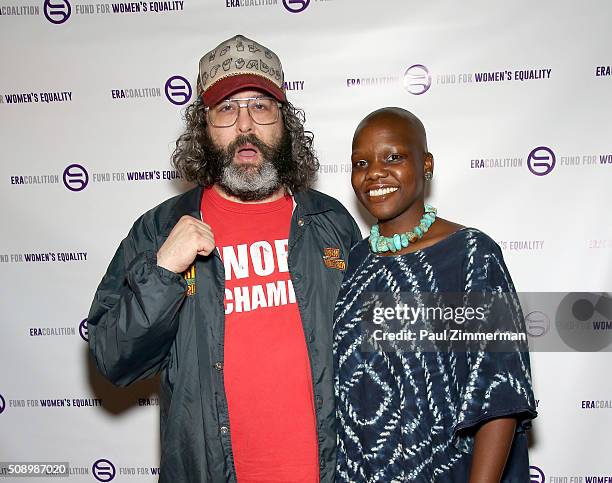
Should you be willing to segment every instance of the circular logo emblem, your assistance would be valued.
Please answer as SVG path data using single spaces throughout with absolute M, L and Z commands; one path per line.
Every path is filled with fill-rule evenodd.
M 61 24 L 67 21 L 71 14 L 71 6 L 68 0 L 45 0 L 44 5 L 44 15 L 48 21 L 54 24 Z
M 165 93 L 168 100 L 175 105 L 184 105 L 190 100 L 192 93 L 192 89 L 190 84 L 186 78 L 181 76 L 176 75 L 169 78 L 165 84 Z
M 599 351 L 609 346 L 612 342 L 612 298 L 607 294 L 579 293 L 569 293 L 562 299 L 556 312 L 555 323 L 561 339 L 570 347 L 580 352 L 592 352 Z
M 530 473 L 530 483 L 545 483 L 545 476 L 543 471 L 539 468 L 535 466 L 531 466 L 529 467 Z
M 529 154 L 527 161 L 528 167 L 532 174 L 539 176 L 543 176 L 549 174 L 553 169 L 556 163 L 556 158 L 554 152 L 549 148 L 545 146 L 540 146 L 533 149 Z
M 89 176 L 87 171 L 82 165 L 76 164 L 72 164 L 65 168 L 63 175 L 63 180 L 65 187 L 71 191 L 76 192 L 80 191 L 86 188 L 89 180 Z
M 427 68 L 421 64 L 416 64 L 409 67 L 404 74 L 403 83 L 404 88 L 410 93 L 414 95 L 421 95 L 428 91 L 431 86 L 431 76 Z
M 116 474 L 116 469 L 112 462 L 106 459 L 99 459 L 93 463 L 92 468 L 92 472 L 95 478 L 99 481 L 105 483 L 113 480 Z
M 79 327 L 79 333 L 81 337 L 84 341 L 88 342 L 88 330 L 87 319 L 84 319 L 80 322 Z
M 6 406 L 5 400 L 1 394 L 0 397 L 0 413 L 1 415 L 4 411 Z
M 540 311 L 533 311 L 525 316 L 526 330 L 529 335 L 533 337 L 540 337 L 544 335 L 549 332 L 550 326 L 550 320 L 548 316 L 544 313 Z
M 310 0 L 283 0 L 283 4 L 286 10 L 292 13 L 299 13 L 305 10 L 310 4 Z

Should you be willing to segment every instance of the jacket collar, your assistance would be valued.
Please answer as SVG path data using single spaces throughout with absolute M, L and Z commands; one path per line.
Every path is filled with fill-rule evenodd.
M 315 215 L 332 209 L 331 205 L 323 195 L 317 191 L 310 189 L 308 190 L 294 193 L 294 197 L 297 206 L 301 213 L 305 215 Z
M 161 236 L 167 236 L 182 216 L 189 215 L 200 220 L 200 211 L 203 189 L 200 185 L 194 188 L 177 197 L 173 207 L 171 209 L 166 221 L 162 223 Z M 302 215 L 313 215 L 327 211 L 333 208 L 319 192 L 312 190 L 307 190 L 305 191 L 297 192 L 293 194 L 296 204 L 296 208 Z
M 200 208 L 203 189 L 200 185 L 190 190 L 175 198 L 175 202 L 170 211 L 166 220 L 161 224 L 162 228 L 160 234 L 167 237 L 170 232 L 182 216 L 189 215 L 200 220 Z

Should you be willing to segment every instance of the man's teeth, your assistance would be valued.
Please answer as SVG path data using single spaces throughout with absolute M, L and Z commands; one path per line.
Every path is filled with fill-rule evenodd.
M 369 196 L 373 197 L 385 195 L 391 193 L 395 191 L 397 191 L 398 187 L 385 187 L 387 188 L 382 188 L 371 190 L 369 192 Z

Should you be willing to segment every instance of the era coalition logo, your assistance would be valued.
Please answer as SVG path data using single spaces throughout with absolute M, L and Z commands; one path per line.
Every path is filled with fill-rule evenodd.
M 550 320 L 547 314 L 540 311 L 533 311 L 525 316 L 526 330 L 528 334 L 532 337 L 540 337 L 544 335 L 549 332 L 550 328 Z
M 44 14 L 47 20 L 52 23 L 57 25 L 66 22 L 69 18 L 71 14 L 72 10 L 71 6 L 68 0 L 45 0 L 44 5 Z
M 92 468 L 92 473 L 95 478 L 99 481 L 104 483 L 112 481 L 116 475 L 116 471 L 115 467 L 112 462 L 106 459 L 99 459 L 93 463 Z
M 310 0 L 283 0 L 283 4 L 286 10 L 292 13 L 299 13 L 305 10 L 310 4 Z
M 79 333 L 81 337 L 84 341 L 88 342 L 88 330 L 87 319 L 84 319 L 80 322 L 79 327 Z
M 405 89 L 410 93 L 414 95 L 421 95 L 428 91 L 431 86 L 431 76 L 426 66 L 419 64 L 414 64 L 407 69 L 404 74 L 403 84 Z
M 1 415 L 4 411 L 6 406 L 5 400 L 1 394 L 0 395 L 0 413 Z
M 531 466 L 529 467 L 530 473 L 530 483 L 545 483 L 545 477 L 544 473 L 539 467 L 535 466 Z
M 63 173 L 63 182 L 66 188 L 71 191 L 76 192 L 81 191 L 87 187 L 89 180 L 89 175 L 86 169 L 82 165 L 74 163 L 66 167 Z
M 556 157 L 553 151 L 549 148 L 545 146 L 540 146 L 535 148 L 528 154 L 527 165 L 531 173 L 537 176 L 543 176 L 549 174 L 554 169 L 556 162 Z
M 165 84 L 165 94 L 167 98 L 172 104 L 179 105 L 185 105 L 191 98 L 192 92 L 192 88 L 188 80 L 184 76 L 175 75 L 168 79 Z

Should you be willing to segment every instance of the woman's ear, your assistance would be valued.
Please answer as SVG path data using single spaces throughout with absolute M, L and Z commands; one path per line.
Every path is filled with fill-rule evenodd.
M 424 173 L 430 172 L 433 176 L 434 164 L 434 158 L 432 153 L 426 152 L 424 156 Z

